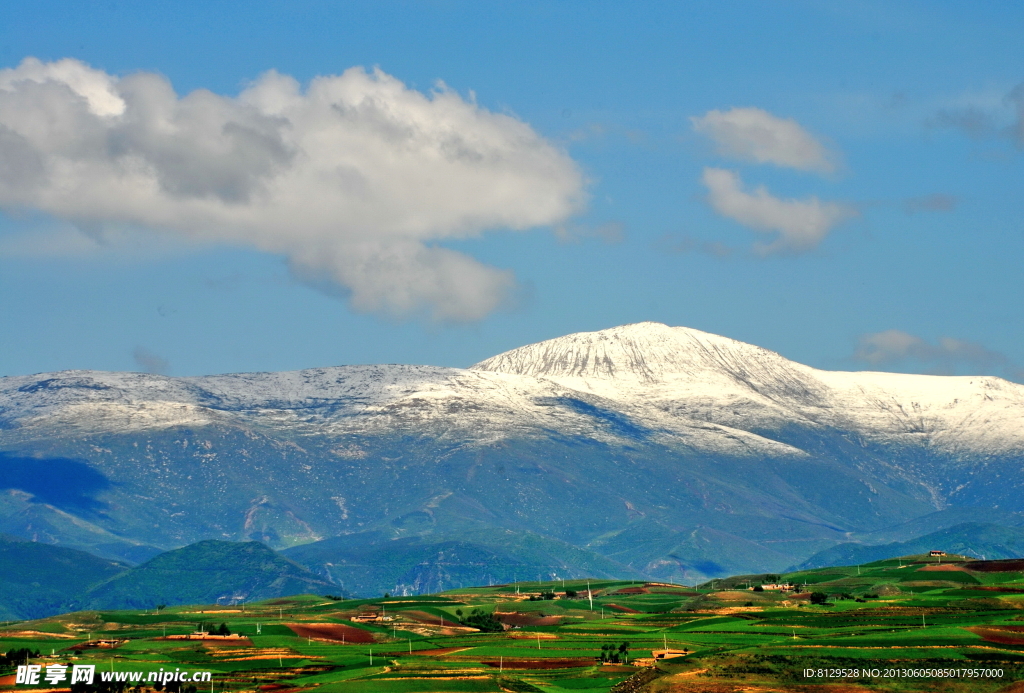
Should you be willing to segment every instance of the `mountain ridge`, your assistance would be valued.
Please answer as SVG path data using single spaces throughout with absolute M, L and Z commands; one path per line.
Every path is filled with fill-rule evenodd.
M 921 519 L 923 531 L 938 527 L 925 519 L 945 508 L 998 507 L 1010 513 L 1023 511 L 1024 386 L 993 378 L 818 371 L 759 347 L 695 330 L 641 322 L 605 331 L 570 335 L 499 354 L 468 369 L 394 365 L 341 366 L 288 372 L 186 377 L 80 371 L 0 378 L 0 449 L 9 459 L 36 460 L 43 476 L 59 460 L 97 482 L 71 506 L 23 480 L 0 488 L 0 531 L 91 550 L 110 558 L 128 559 L 145 551 L 173 549 L 203 539 L 258 540 L 278 549 L 372 531 L 391 537 L 433 537 L 444 541 L 479 528 L 530 533 L 606 555 L 627 570 L 661 579 L 781 569 L 837 544 Z

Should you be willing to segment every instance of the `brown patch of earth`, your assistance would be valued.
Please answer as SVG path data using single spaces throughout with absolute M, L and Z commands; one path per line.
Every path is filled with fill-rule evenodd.
M 539 616 L 527 613 L 517 612 L 494 612 L 494 616 L 498 621 L 511 626 L 553 626 L 560 625 L 562 621 L 562 617 L 558 616 Z
M 972 561 L 966 564 L 966 568 L 971 571 L 980 572 L 1024 572 L 1024 559 L 1003 559 L 1001 560 L 979 561 Z
M 459 628 L 463 625 L 441 617 L 423 611 L 411 610 L 407 611 L 396 612 L 399 616 L 403 616 L 417 622 L 430 625 Z
M 1013 645 L 1017 646 L 1024 645 L 1024 633 L 1020 630 L 1012 631 L 1008 629 L 1000 628 L 969 627 L 967 630 L 978 635 L 985 641 L 1006 645 Z
M 1024 592 L 1024 589 L 1008 587 L 994 586 L 982 586 L 970 585 L 965 587 L 964 589 L 989 591 L 1007 593 L 1020 593 Z
M 371 643 L 375 642 L 371 632 L 356 627 L 343 624 L 325 623 L 310 623 L 306 624 L 284 624 L 291 630 L 301 637 L 310 638 L 345 644 L 349 643 L 358 644 Z
M 643 612 L 627 607 L 612 603 L 607 604 L 608 609 L 609 608 L 622 613 L 629 613 L 636 614 Z

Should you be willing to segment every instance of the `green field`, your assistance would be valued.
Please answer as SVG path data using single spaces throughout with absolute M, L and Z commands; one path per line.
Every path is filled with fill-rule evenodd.
M 981 572 L 959 557 L 936 558 L 911 556 L 852 567 L 819 569 L 779 576 L 739 576 L 694 587 L 658 583 L 598 581 L 587 581 L 532 582 L 458 590 L 437 595 L 338 601 L 310 594 L 235 607 L 211 606 L 170 607 L 159 611 L 82 612 L 0 626 L 0 652 L 29 649 L 29 656 L 15 663 L 96 665 L 95 685 L 74 690 L 153 690 L 153 685 L 99 681 L 103 673 L 166 671 L 212 671 L 210 682 L 166 684 L 164 691 L 237 691 L 342 693 L 502 691 L 846 691 L 869 690 L 1000 691 L 1024 679 L 1024 573 Z M 223 625 L 243 640 L 174 639 L 197 630 Z M 687 653 L 674 659 L 653 661 L 651 651 L 666 648 Z M 31 690 L 10 680 L 14 665 L 7 661 L 0 687 Z M 794 585 L 790 590 L 754 590 L 754 586 L 775 581 Z

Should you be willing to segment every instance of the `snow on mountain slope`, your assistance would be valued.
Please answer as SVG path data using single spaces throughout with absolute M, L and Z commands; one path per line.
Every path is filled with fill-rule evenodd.
M 297 434 L 370 434 L 385 431 L 427 432 L 485 443 L 515 435 L 544 434 L 550 431 L 608 441 L 619 438 L 599 413 L 619 406 L 591 393 L 580 393 L 550 380 L 491 372 L 423 366 L 384 365 L 336 367 L 277 373 L 253 373 L 181 378 L 132 373 L 77 371 L 0 379 L 0 420 L 6 419 L 22 428 L 56 427 L 81 432 L 111 432 L 230 423 L 285 429 Z M 788 455 L 802 454 L 789 446 L 748 432 L 652 410 L 638 412 L 637 426 L 648 428 L 651 435 L 692 449 L 742 455 L 761 453 Z
M 834 372 L 817 370 L 791 361 L 766 349 L 696 330 L 647 322 L 588 333 L 578 333 L 511 350 L 470 367 L 475 370 L 510 373 L 549 379 L 571 388 L 617 401 L 632 414 L 657 408 L 665 413 L 751 431 L 764 431 L 795 423 L 852 430 L 871 440 L 901 440 L 935 447 L 945 452 L 1002 454 L 1024 452 L 1024 386 L 993 377 L 954 377 L 865 372 Z
M 0 379 L 0 419 L 22 427 L 56 426 L 84 432 L 195 426 L 234 422 L 311 434 L 336 434 L 420 429 L 484 443 L 512 435 L 551 431 L 611 441 L 623 435 L 607 425 L 609 412 L 659 440 L 697 450 L 735 454 L 803 455 L 800 450 L 774 439 L 773 432 L 793 426 L 851 431 L 867 440 L 923 445 L 950 454 L 1007 454 L 1024 450 L 1024 386 L 991 377 L 957 377 L 821 371 L 790 361 L 769 350 L 696 330 L 648 322 L 562 337 L 508 351 L 466 369 L 392 365 L 334 367 L 279 373 L 253 373 L 177 378 L 143 374 L 78 371 Z

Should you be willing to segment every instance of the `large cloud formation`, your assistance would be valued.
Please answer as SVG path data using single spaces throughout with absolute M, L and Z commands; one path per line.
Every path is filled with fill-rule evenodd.
M 762 185 L 751 193 L 744 190 L 738 174 L 726 169 L 704 168 L 703 181 L 709 192 L 709 202 L 718 213 L 756 230 L 766 232 L 778 232 L 777 238 L 770 244 L 759 244 L 755 247 L 758 252 L 764 254 L 787 251 L 792 252 L 806 251 L 815 248 L 834 226 L 857 213 L 853 208 L 833 202 L 823 202 L 813 196 L 803 200 L 783 200 L 772 195 Z
M 758 163 L 771 163 L 779 166 L 823 173 L 833 172 L 836 168 L 837 154 L 827 148 L 793 119 L 780 118 L 759 107 L 731 108 L 727 111 L 711 110 L 703 116 L 691 118 L 694 130 L 709 137 L 717 143 L 720 154 Z
M 520 120 L 484 109 L 441 85 L 429 95 L 414 91 L 383 71 L 351 68 L 340 75 L 316 78 L 304 89 L 291 77 L 269 71 L 235 98 L 198 90 L 180 98 L 163 76 L 145 72 L 119 78 L 70 59 L 46 63 L 28 57 L 17 68 L 0 70 L 0 208 L 34 208 L 100 233 L 110 227 L 166 230 L 197 239 L 249 245 L 286 256 L 298 274 L 344 287 L 355 309 L 402 316 L 424 313 L 443 321 L 476 321 L 501 305 L 515 284 L 513 275 L 432 243 L 474 236 L 490 228 L 523 229 L 562 222 L 583 206 L 584 180 L 575 162 Z

